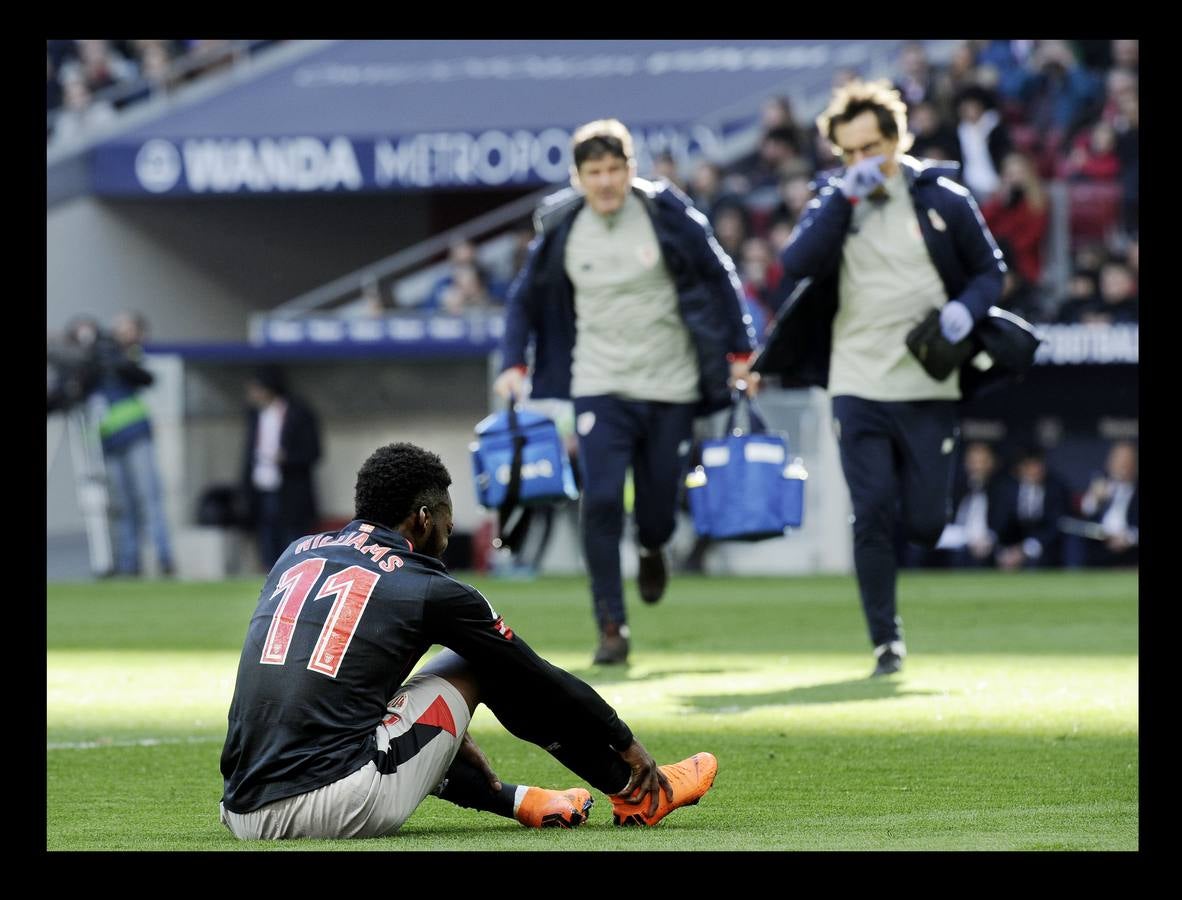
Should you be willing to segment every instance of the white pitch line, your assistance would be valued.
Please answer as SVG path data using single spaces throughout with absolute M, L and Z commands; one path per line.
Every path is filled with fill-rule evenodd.
M 147 747 L 171 744 L 188 744 L 221 743 L 223 739 L 215 737 L 189 737 L 185 738 L 148 738 L 133 740 L 115 740 L 80 742 L 47 742 L 46 750 L 82 750 L 115 747 L 131 747 L 136 746 Z

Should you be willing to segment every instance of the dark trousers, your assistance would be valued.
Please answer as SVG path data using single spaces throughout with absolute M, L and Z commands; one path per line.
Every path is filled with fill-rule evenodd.
M 876 646 L 901 638 L 901 622 L 896 609 L 896 556 L 894 542 L 896 522 L 902 520 L 908 540 L 929 547 L 935 546 L 951 513 L 951 489 L 960 434 L 955 401 L 881 402 L 843 395 L 832 397 L 832 407 L 841 460 L 854 511 L 854 559 L 860 594 L 872 644 Z
M 601 629 L 609 623 L 623 624 L 625 619 L 619 547 L 624 527 L 624 485 L 629 465 L 633 474 L 635 520 L 639 545 L 655 550 L 668 541 L 675 529 L 678 494 L 691 446 L 694 405 L 628 400 L 609 395 L 574 398 L 582 489 L 582 533 L 584 550 L 590 575 L 595 618 Z
M 279 491 L 257 491 L 258 507 L 257 534 L 260 563 L 263 568 L 269 571 L 291 543 L 310 531 L 310 524 L 303 522 L 292 522 L 284 513 Z

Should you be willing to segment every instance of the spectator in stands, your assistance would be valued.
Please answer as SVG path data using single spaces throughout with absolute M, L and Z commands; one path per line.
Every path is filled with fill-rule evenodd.
M 259 559 L 263 568 L 268 571 L 293 540 L 314 530 L 317 518 L 317 506 L 312 469 L 321 456 L 320 426 L 315 413 L 301 400 L 289 391 L 286 378 L 279 368 L 268 366 L 255 371 L 246 385 L 246 394 L 250 405 L 242 473 L 243 490 L 251 501 L 251 517 L 257 525 Z
M 960 157 L 959 139 L 956 131 L 940 117 L 937 107 L 928 99 L 914 105 L 909 112 L 909 124 L 915 139 L 911 153 L 918 158 L 952 161 Z
M 1079 64 L 1067 42 L 1060 40 L 1046 40 L 1041 42 L 1031 58 L 1033 71 L 1028 70 L 1021 86 L 1020 96 L 1028 111 L 1028 120 L 1044 137 L 1043 144 L 1046 149 L 1058 152 L 1082 124 L 1099 112 L 1098 106 L 1102 101 L 1100 85 L 1095 76 Z
M 963 474 L 959 479 L 953 495 L 954 518 L 941 537 L 939 548 L 951 551 L 951 563 L 958 567 L 987 567 L 993 565 L 1004 509 L 1003 495 L 1012 490 L 1007 477 L 998 473 L 996 453 L 988 443 L 978 441 L 967 444 L 964 454 Z
M 999 504 L 997 564 L 1004 570 L 1055 567 L 1061 564 L 1061 542 L 1060 519 L 1071 512 L 1071 495 L 1064 483 L 1048 471 L 1044 454 L 1037 448 L 1030 447 L 1022 450 L 1017 457 L 1013 479 L 1005 481 L 997 496 Z
M 794 174 L 781 178 L 779 186 L 780 202 L 773 211 L 772 216 L 773 220 L 779 219 L 786 220 L 794 224 L 800 220 L 806 207 L 813 197 L 810 178 L 802 174 Z
M 964 41 L 956 47 L 946 67 L 937 76 L 937 89 L 936 102 L 942 118 L 951 121 L 957 120 L 956 98 L 969 86 L 978 84 L 977 75 L 977 64 L 978 50 L 972 41 Z
M 1086 324 L 1135 324 L 1138 320 L 1138 287 L 1128 263 L 1119 257 L 1115 257 L 1106 261 L 1101 268 L 1099 279 L 1099 301 L 1082 310 L 1080 321 Z
M 1030 159 L 1020 152 L 1011 152 L 1004 158 L 997 190 L 981 207 L 981 212 L 992 233 L 999 241 L 1006 240 L 1011 250 L 1013 263 L 1020 269 L 1023 279 L 1030 284 L 1038 284 L 1042 276 L 1042 251 L 1049 224 L 1048 200 L 1041 181 Z
M 52 141 L 57 144 L 73 141 L 110 126 L 118 117 L 113 106 L 107 100 L 95 100 L 80 71 L 75 70 L 63 74 L 64 109 L 55 122 Z
M 1073 142 L 1070 151 L 1063 164 L 1062 174 L 1071 180 L 1114 181 L 1119 178 L 1121 165 L 1116 146 L 1117 140 L 1115 129 L 1108 123 L 1102 120 L 1079 134 Z
M 1054 321 L 1059 324 L 1079 324 L 1085 311 L 1095 308 L 1099 301 L 1098 274 L 1087 269 L 1075 269 L 1069 278 L 1067 284 L 1067 293 L 1059 302 Z
M 717 205 L 714 212 L 713 223 L 716 239 L 723 249 L 732 260 L 739 257 L 743 243 L 750 234 L 749 218 L 745 209 L 736 199 Z
M 680 175 L 677 163 L 673 155 L 668 151 L 663 151 L 655 155 L 653 162 L 653 178 L 663 178 L 684 192 L 687 186 Z
M 936 90 L 936 82 L 935 73 L 929 62 L 923 45 L 917 41 L 907 41 L 901 47 L 897 65 L 899 74 L 893 84 L 909 108 L 909 118 L 914 124 L 914 108 L 920 104 L 931 102 Z
M 99 425 L 117 534 L 116 575 L 140 575 L 140 550 L 142 539 L 150 535 L 155 548 L 157 566 L 161 574 L 170 575 L 174 573 L 174 561 L 155 453 L 149 410 L 139 391 L 153 382 L 153 376 L 142 367 L 143 355 L 142 343 L 147 333 L 147 321 L 140 315 L 123 311 L 114 319 L 112 330 L 116 357 L 110 367 L 104 367 L 104 376 L 99 387 L 105 409 Z
M 362 285 L 361 298 L 361 314 L 370 317 L 382 317 L 387 313 L 388 309 L 383 297 L 378 281 L 368 277 Z
M 769 242 L 778 259 L 783 252 L 791 238 L 796 222 L 784 216 L 774 216 L 772 221 L 768 236 Z M 777 301 L 776 305 L 777 309 L 781 301 Z
M 961 90 L 956 99 L 957 116 L 958 158 L 962 165 L 962 181 L 973 193 L 979 202 L 985 202 L 995 193 L 1001 182 L 999 173 L 1004 159 L 1012 147 L 1008 132 L 996 107 L 996 96 L 981 85 L 971 85 Z
M 135 65 L 118 54 L 111 46 L 111 42 L 106 40 L 78 40 L 77 45 L 79 62 L 78 67 L 89 91 L 93 94 L 120 83 L 130 83 L 138 76 Z
M 1114 67 L 1137 74 L 1139 68 L 1139 41 L 1134 39 L 1113 39 L 1112 44 L 1112 57 Z
M 545 200 L 537 213 L 541 235 L 508 300 L 501 372 L 493 386 L 501 397 L 524 398 L 527 347 L 535 345 L 531 397 L 573 399 L 581 470 L 583 540 L 600 643 L 592 660 L 598 665 L 627 662 L 629 642 L 620 559 L 625 514 L 624 487 L 629 466 L 634 480 L 639 592 L 646 603 L 659 602 L 668 584 L 664 546 L 673 533 L 680 485 L 692 443 L 694 418 L 729 406 L 732 387 L 742 378 L 753 391 L 757 380 L 747 376 L 754 341 L 739 280 L 703 217 L 689 214 L 684 197 L 663 184 L 637 179 L 633 137 L 620 121 L 607 118 L 582 125 L 572 136 L 572 187 Z
M 703 159 L 695 167 L 687 192 L 695 207 L 713 223 L 716 204 L 728 195 L 723 187 L 723 169 L 718 163 Z
M 1093 528 L 1073 528 L 1065 543 L 1068 565 L 1075 568 L 1083 565 L 1104 566 L 1119 566 L 1136 565 L 1138 561 L 1139 527 L 1139 499 L 1136 446 L 1127 440 L 1113 444 L 1108 455 L 1104 474 L 1094 477 L 1080 503 L 1080 511 L 1085 521 L 1092 524 Z
M 782 274 L 782 269 L 767 240 L 759 237 L 750 237 L 743 242 L 738 267 L 740 278 L 753 320 L 752 326 L 757 337 L 761 339 L 772 317 L 776 304 L 775 297 Z
M 454 314 L 462 310 L 466 304 L 464 298 L 478 299 L 481 295 L 481 287 L 490 292 L 494 289 L 493 283 L 477 258 L 477 248 L 471 240 L 459 239 L 451 244 L 448 251 L 448 271 L 435 284 L 421 308 L 425 310 L 436 310 Z M 455 289 L 457 277 L 462 271 L 465 283 L 458 293 Z M 470 268 L 478 269 L 475 279 L 466 271 Z M 503 295 L 502 285 L 496 285 L 497 292 Z M 445 302 L 450 302 L 450 308 Z
M 1122 189 L 1122 228 L 1129 233 L 1137 230 L 1139 219 L 1139 99 L 1135 90 L 1121 94 L 1118 98 L 1118 111 L 1112 122 L 1116 135 L 1116 154 L 1120 162 L 1120 181 Z
M 781 179 L 799 174 L 807 176 L 812 174 L 812 162 L 802 153 L 796 130 L 788 127 L 778 127 L 764 134 L 760 140 L 757 162 L 754 167 L 744 173 L 751 184 L 743 203 L 750 208 L 770 211 L 777 201 L 777 189 Z
M 451 283 L 443 290 L 440 299 L 439 311 L 445 314 L 455 316 L 474 311 L 488 310 L 500 305 L 500 301 L 492 295 L 482 270 L 474 264 L 467 263 L 454 266 Z

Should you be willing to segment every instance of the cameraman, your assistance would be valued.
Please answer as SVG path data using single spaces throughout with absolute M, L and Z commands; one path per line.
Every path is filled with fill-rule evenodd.
M 49 350 L 49 360 L 57 369 L 57 383 L 49 389 L 47 407 L 50 412 L 88 402 L 97 418 L 110 495 L 116 519 L 117 552 L 114 575 L 138 575 L 140 571 L 139 548 L 143 529 L 148 526 L 155 544 L 158 564 L 162 574 L 173 574 L 174 565 L 156 465 L 148 407 L 139 395 L 140 389 L 152 383 L 154 377 L 139 364 L 146 324 L 140 315 L 121 313 L 115 320 L 112 335 L 104 334 L 95 320 L 88 317 L 76 319 L 68 326 L 64 347 Z

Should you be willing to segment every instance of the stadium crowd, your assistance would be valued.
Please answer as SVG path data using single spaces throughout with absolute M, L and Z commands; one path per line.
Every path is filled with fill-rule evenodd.
M 251 54 L 278 41 L 234 41 L 226 39 L 133 40 L 75 40 L 47 39 L 47 143 L 52 146 L 62 144 L 105 127 L 117 120 L 120 111 L 153 97 L 167 94 L 184 85 L 232 65 L 236 57 L 244 53 Z

